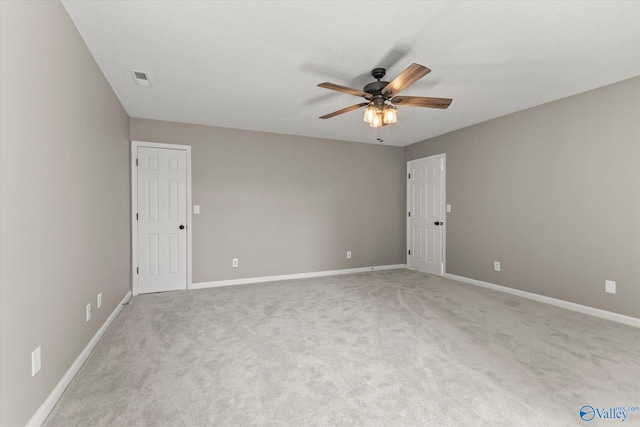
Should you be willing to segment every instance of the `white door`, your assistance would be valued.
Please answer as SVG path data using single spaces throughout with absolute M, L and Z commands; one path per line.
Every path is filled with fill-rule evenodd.
M 137 147 L 137 280 L 139 293 L 147 293 L 187 289 L 187 157 L 186 150 L 144 147 Z
M 427 273 L 442 276 L 444 272 L 443 263 L 443 250 L 444 216 L 443 210 L 444 198 L 444 176 L 445 158 L 443 154 L 408 162 L 408 191 L 407 195 L 408 209 L 407 241 L 408 245 L 408 267 Z

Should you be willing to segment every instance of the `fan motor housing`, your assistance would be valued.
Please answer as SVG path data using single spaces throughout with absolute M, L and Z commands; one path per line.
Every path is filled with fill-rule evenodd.
M 365 92 L 375 96 L 376 95 L 382 95 L 382 89 L 386 87 L 389 83 L 390 82 L 382 81 L 376 81 L 366 85 L 363 89 L 363 92 Z
M 374 68 L 371 72 L 371 74 L 377 81 L 368 84 L 363 88 L 363 92 L 369 93 L 375 97 L 379 97 L 383 95 L 382 90 L 390 83 L 385 81 L 380 80 L 385 76 L 386 72 L 386 68 Z

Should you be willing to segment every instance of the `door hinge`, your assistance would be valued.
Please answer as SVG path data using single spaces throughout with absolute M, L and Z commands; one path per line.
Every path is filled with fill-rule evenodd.
M 408 211 L 408 217 L 412 216 L 411 215 L 410 211 L 409 213 Z
M 137 267 L 136 270 L 136 274 L 139 274 L 139 267 Z
M 137 212 L 136 214 L 136 220 L 140 219 L 139 218 L 139 214 Z
M 408 176 L 409 180 L 411 178 L 411 174 L 409 172 Z
M 409 256 L 411 254 L 411 250 L 409 248 L 408 252 Z
M 136 166 L 138 166 L 138 159 L 136 159 Z

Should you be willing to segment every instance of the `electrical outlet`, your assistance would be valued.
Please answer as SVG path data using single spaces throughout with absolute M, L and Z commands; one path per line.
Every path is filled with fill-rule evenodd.
M 501 271 L 501 266 L 500 262 L 496 262 L 498 261 L 494 262 L 494 270 L 497 271 Z
M 35 375 L 41 368 L 41 347 L 39 346 L 33 351 L 31 355 L 32 369 L 32 376 L 36 376 Z
M 607 293 L 616 294 L 616 282 L 614 281 L 609 280 L 605 280 L 605 292 Z
M 86 321 L 88 322 L 91 318 L 91 312 L 92 308 L 91 307 L 91 303 L 88 303 L 86 307 Z
M 352 258 L 352 254 L 351 251 L 347 251 L 347 258 L 350 259 Z
M 102 293 L 98 293 L 100 294 L 97 294 L 97 308 L 100 309 L 102 305 Z
M 239 263 L 239 260 L 237 259 L 233 259 L 232 262 L 232 267 L 238 267 Z

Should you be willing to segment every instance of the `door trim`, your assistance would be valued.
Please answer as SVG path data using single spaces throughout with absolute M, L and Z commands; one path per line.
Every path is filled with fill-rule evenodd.
M 131 141 L 131 207 L 132 259 L 132 296 L 138 295 L 138 277 L 137 273 L 138 261 L 138 235 L 136 213 L 137 215 L 137 172 L 136 165 L 137 151 L 138 147 L 161 148 L 167 149 L 182 150 L 186 152 L 187 193 L 186 195 L 187 213 L 186 219 L 187 233 L 187 241 L 186 245 L 187 255 L 187 282 L 186 286 L 187 290 L 192 289 L 192 190 L 191 167 L 191 146 L 187 145 L 159 143 L 140 141 Z
M 406 174 L 406 208 L 405 212 L 406 230 L 406 245 L 405 252 L 407 268 L 411 269 L 410 264 L 410 258 L 408 252 L 410 248 L 410 222 L 408 217 L 408 213 L 410 210 L 410 185 L 409 174 L 411 164 L 428 159 L 439 158 L 441 159 L 442 171 L 441 179 L 442 185 L 442 190 L 441 195 L 442 199 L 441 208 L 442 209 L 441 216 L 444 220 L 444 225 L 442 228 L 442 236 L 441 255 L 442 263 L 440 276 L 444 276 L 446 273 L 446 233 L 448 222 L 446 211 L 446 153 L 442 153 L 436 155 L 419 158 L 407 161 Z

